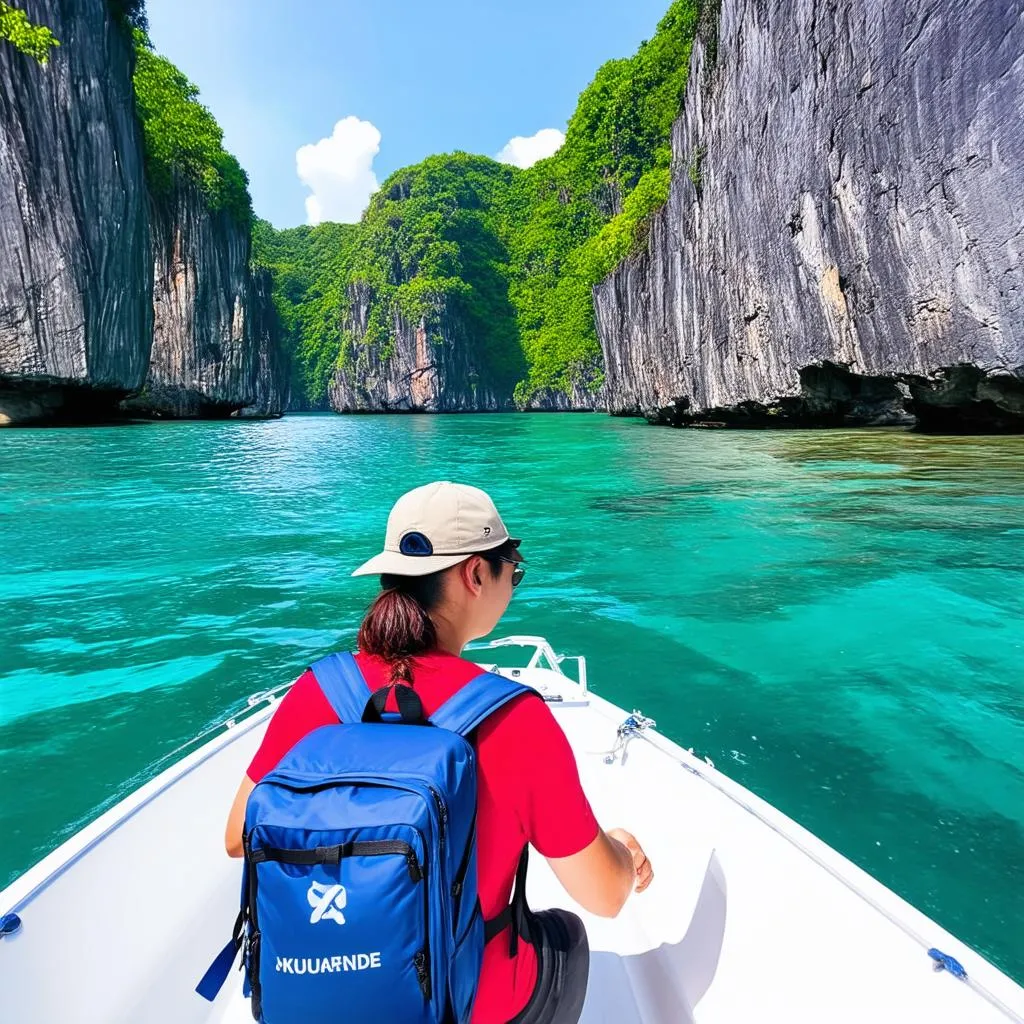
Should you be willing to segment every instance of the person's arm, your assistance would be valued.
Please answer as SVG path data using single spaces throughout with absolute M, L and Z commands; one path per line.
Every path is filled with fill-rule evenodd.
M 225 831 L 225 847 L 229 856 L 234 857 L 243 857 L 243 833 L 245 813 L 247 800 L 256 784 L 246 775 L 240 785 L 231 808 Z
M 632 890 L 643 892 L 653 879 L 653 870 L 642 848 L 631 834 L 620 828 L 608 832 L 600 831 L 592 843 L 573 856 L 547 859 L 559 881 L 574 900 L 590 912 L 602 917 L 615 917 L 621 910 Z
M 548 862 L 562 886 L 571 897 L 586 910 L 601 917 L 616 917 L 629 896 L 634 880 L 633 860 L 625 846 L 601 830 L 589 845 L 574 855 L 558 858 L 547 858 Z
M 547 706 L 533 697 L 512 702 L 507 713 L 508 727 L 495 729 L 495 739 L 500 736 L 520 745 L 509 750 L 507 761 L 516 765 L 516 783 L 520 800 L 519 811 L 524 831 L 532 845 L 544 856 L 567 893 L 585 909 L 599 916 L 613 917 L 618 914 L 636 884 L 636 892 L 645 890 L 654 876 L 649 861 L 634 837 L 620 828 L 607 833 L 599 827 L 582 787 L 572 747 Z M 528 737 L 531 754 L 524 760 L 521 755 L 523 737 Z

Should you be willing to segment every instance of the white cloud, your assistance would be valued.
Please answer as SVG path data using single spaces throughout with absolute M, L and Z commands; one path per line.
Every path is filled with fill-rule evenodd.
M 496 160 L 523 168 L 528 168 L 539 160 L 551 155 L 559 149 L 566 139 L 560 130 L 553 128 L 544 128 L 529 137 L 516 136 L 511 139 L 496 156 Z
M 306 198 L 306 210 L 309 223 L 315 225 L 325 220 L 349 223 L 358 221 L 371 196 L 379 188 L 372 164 L 380 149 L 381 133 L 371 122 L 349 115 L 335 124 L 332 135 L 315 143 L 302 146 L 296 153 L 296 167 L 299 178 L 314 193 Z

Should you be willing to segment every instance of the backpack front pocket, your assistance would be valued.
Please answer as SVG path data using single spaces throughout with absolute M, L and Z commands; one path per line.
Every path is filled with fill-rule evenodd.
M 261 934 L 259 973 L 262 1016 L 266 1024 L 282 1024 L 319 1019 L 325 1005 L 375 1007 L 375 1019 L 430 1020 L 428 903 L 424 840 L 419 833 L 407 828 L 402 838 L 371 839 L 289 850 L 260 845 L 252 848 L 251 859 L 255 877 L 255 924 Z M 423 1006 L 422 1017 L 409 1017 L 409 1006 Z

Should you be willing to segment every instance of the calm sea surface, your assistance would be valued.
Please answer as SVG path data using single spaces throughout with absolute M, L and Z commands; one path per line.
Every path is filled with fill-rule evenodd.
M 529 571 L 500 630 L 546 634 L 558 650 L 588 656 L 592 683 L 605 697 L 657 718 L 661 731 L 697 751 L 774 803 L 1024 982 L 1024 439 L 942 439 L 891 432 L 679 432 L 596 416 L 297 417 L 266 423 L 172 423 L 113 428 L 7 431 L 0 439 L 0 887 L 144 779 L 151 765 L 253 691 L 291 679 L 317 654 L 349 645 L 375 585 L 347 574 L 380 546 L 389 505 L 405 489 L 444 476 L 490 490 L 529 559 Z

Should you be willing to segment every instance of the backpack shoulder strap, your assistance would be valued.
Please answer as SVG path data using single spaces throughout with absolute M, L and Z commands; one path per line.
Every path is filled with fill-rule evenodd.
M 523 693 L 538 694 L 533 688 L 494 673 L 485 672 L 470 680 L 438 708 L 430 717 L 430 722 L 434 725 L 466 736 L 482 723 L 490 714 Z
M 325 697 L 342 723 L 357 723 L 361 721 L 364 709 L 371 696 L 370 690 L 352 655 L 348 653 L 333 653 L 313 663 L 310 667 Z

